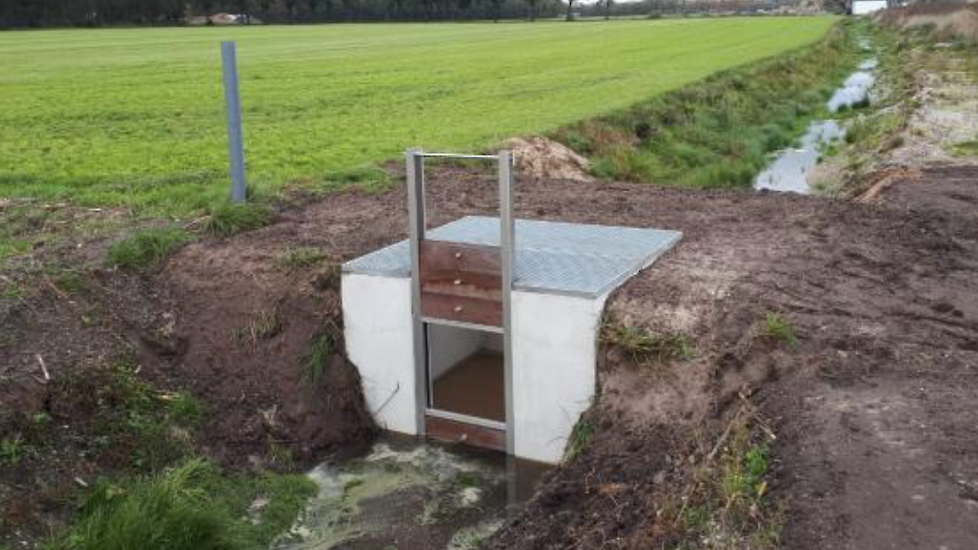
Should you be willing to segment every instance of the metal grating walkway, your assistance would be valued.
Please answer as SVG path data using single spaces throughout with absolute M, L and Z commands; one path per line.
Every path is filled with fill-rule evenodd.
M 514 290 L 596 297 L 608 292 L 650 264 L 679 241 L 683 235 L 677 231 L 530 220 L 515 220 Z M 409 242 L 405 240 L 345 263 L 343 272 L 394 277 L 411 277 Z M 427 232 L 426 239 L 433 240 L 499 246 L 499 218 L 468 216 Z

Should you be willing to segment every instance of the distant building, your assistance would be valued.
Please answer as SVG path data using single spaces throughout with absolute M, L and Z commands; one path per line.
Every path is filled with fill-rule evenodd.
M 853 0 L 851 3 L 850 13 L 853 15 L 866 15 L 886 8 L 888 4 L 886 0 Z
M 218 13 L 211 15 L 194 16 L 186 18 L 186 23 L 192 26 L 215 25 L 221 26 L 234 25 L 241 25 L 262 24 L 261 20 L 249 14 L 240 14 Z

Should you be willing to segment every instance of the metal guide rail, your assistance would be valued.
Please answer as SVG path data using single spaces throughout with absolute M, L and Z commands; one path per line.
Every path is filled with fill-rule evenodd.
M 412 295 L 412 316 L 416 377 L 428 383 L 415 385 L 419 434 L 426 434 L 430 431 L 444 432 L 446 421 L 459 421 L 469 426 L 470 431 L 479 427 L 481 419 L 468 419 L 455 414 L 452 418 L 432 408 L 432 380 L 429 372 L 427 324 L 444 324 L 502 333 L 506 421 L 505 426 L 505 450 L 511 454 L 514 450 L 512 371 L 511 298 L 513 279 L 514 222 L 512 212 L 513 159 L 510 151 L 501 151 L 496 155 L 479 155 L 423 152 L 417 149 L 406 151 Z M 425 158 L 496 161 L 499 195 L 499 246 L 427 239 L 425 192 Z

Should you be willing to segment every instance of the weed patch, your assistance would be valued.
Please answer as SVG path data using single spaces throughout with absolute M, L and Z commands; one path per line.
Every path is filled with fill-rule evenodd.
M 168 258 L 172 251 L 179 245 L 193 240 L 192 234 L 180 229 L 168 228 L 170 229 L 146 229 L 138 231 L 128 238 L 113 244 L 109 250 L 107 259 L 109 264 L 123 269 L 134 270 L 147 270 L 157 267 Z
M 253 230 L 269 224 L 272 220 L 272 212 L 267 206 L 253 203 L 235 205 L 225 204 L 214 209 L 205 225 L 205 231 L 217 237 L 225 238 L 241 232 Z
M 77 418 L 87 419 L 85 424 L 76 427 L 85 437 L 86 447 L 82 452 L 110 466 L 143 471 L 157 471 L 184 457 L 190 451 L 190 442 L 175 437 L 171 426 L 184 424 L 187 419 L 187 411 L 167 403 L 161 394 L 140 378 L 130 366 L 122 365 L 78 369 L 55 383 L 52 416 L 60 421 L 70 422 Z
M 681 500 L 667 503 L 663 506 L 663 527 L 672 530 L 681 541 L 678 548 L 695 549 L 720 548 L 748 548 L 762 550 L 778 548 L 785 519 L 784 506 L 768 498 L 769 450 L 766 431 L 758 429 L 760 422 L 751 412 L 745 413 L 742 408 L 733 419 L 714 447 L 694 470 L 685 494 Z
M 193 395 L 186 391 L 180 391 L 169 396 L 168 403 L 168 414 L 170 419 L 177 425 L 184 428 L 196 428 L 200 422 L 201 410 L 201 405 Z

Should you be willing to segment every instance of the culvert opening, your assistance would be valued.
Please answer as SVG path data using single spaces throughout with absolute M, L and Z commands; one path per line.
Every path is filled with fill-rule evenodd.
M 429 326 L 427 331 L 428 349 L 429 412 L 444 412 L 490 422 L 506 424 L 503 342 L 501 334 L 449 326 Z

